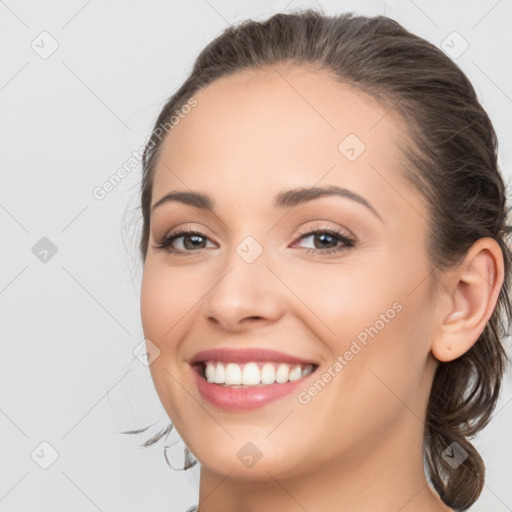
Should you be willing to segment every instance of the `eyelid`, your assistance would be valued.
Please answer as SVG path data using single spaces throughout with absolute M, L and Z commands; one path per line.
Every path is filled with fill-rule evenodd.
M 326 225 L 326 221 L 319 221 L 325 223 L 319 227 L 315 226 L 313 227 L 309 226 L 305 228 L 303 227 L 299 230 L 299 234 L 294 237 L 296 238 L 300 238 L 304 235 L 310 235 L 314 231 L 322 231 L 333 232 L 337 234 L 353 240 L 357 242 L 358 239 L 352 231 L 344 227 L 337 226 L 333 227 L 327 224 Z
M 337 248 L 315 249 L 307 248 L 306 252 L 309 254 L 311 252 L 321 254 L 340 253 L 353 248 L 359 243 L 358 239 L 354 236 L 350 230 L 346 230 L 351 234 L 346 234 L 340 229 L 327 226 L 311 227 L 300 231 L 300 235 L 295 238 L 292 247 L 299 243 L 303 240 L 314 236 L 318 234 L 326 234 L 336 239 L 342 246 Z
M 294 235 L 291 247 L 294 247 L 304 239 L 320 234 L 326 234 L 337 240 L 341 247 L 331 248 L 304 248 L 308 254 L 311 252 L 318 255 L 324 255 L 334 253 L 338 254 L 354 248 L 359 242 L 358 238 L 349 230 L 345 230 L 350 234 L 345 233 L 340 228 L 331 227 L 325 224 L 317 227 L 302 228 L 298 234 Z M 172 230 L 167 234 L 159 238 L 157 244 L 152 247 L 165 250 L 170 254 L 181 256 L 189 256 L 202 253 L 207 247 L 194 250 L 174 249 L 170 248 L 175 240 L 188 236 L 196 235 L 216 244 L 207 233 L 203 233 L 202 228 L 198 229 L 185 224 L 183 227 Z
M 213 242 L 218 245 L 205 231 L 209 231 L 207 229 L 190 227 L 189 225 L 185 225 L 178 228 L 174 228 L 165 234 L 157 238 L 156 244 L 152 246 L 157 249 L 161 249 L 168 250 L 168 252 L 182 253 L 187 252 L 191 253 L 194 252 L 200 252 L 198 251 L 188 251 L 176 250 L 174 251 L 167 249 L 167 246 L 175 240 L 183 237 L 189 235 L 198 235 L 208 240 Z

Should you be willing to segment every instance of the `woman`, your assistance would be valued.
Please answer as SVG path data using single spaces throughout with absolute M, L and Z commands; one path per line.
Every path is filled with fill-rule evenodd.
M 140 312 L 148 349 L 155 354 L 150 369 L 159 397 L 173 425 L 201 465 L 198 511 L 428 511 L 465 510 L 477 500 L 484 483 L 484 462 L 469 440 L 488 423 L 496 403 L 507 361 L 502 342 L 506 332 L 500 314 L 510 319 L 510 255 L 504 184 L 497 167 L 496 134 L 464 73 L 438 49 L 386 17 L 326 16 L 312 10 L 276 15 L 263 22 L 248 21 L 228 28 L 201 52 L 188 79 L 162 108 L 143 158 L 141 254 L 144 262 Z

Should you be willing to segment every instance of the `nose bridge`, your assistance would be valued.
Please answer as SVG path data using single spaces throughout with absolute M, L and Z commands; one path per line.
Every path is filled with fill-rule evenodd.
M 282 295 L 282 286 L 267 266 L 271 261 L 269 250 L 265 248 L 255 237 L 248 235 L 233 247 L 223 262 L 221 276 L 208 295 L 206 303 L 206 316 L 214 318 L 221 324 L 228 328 L 234 329 L 245 317 L 258 318 L 275 320 L 281 313 L 286 304 Z

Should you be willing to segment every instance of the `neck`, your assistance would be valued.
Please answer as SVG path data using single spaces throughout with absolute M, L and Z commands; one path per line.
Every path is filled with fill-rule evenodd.
M 423 466 L 423 423 L 409 411 L 401 418 L 400 424 L 390 425 L 388 431 L 372 436 L 373 442 L 358 443 L 350 453 L 344 453 L 342 458 L 328 460 L 322 467 L 316 467 L 292 477 L 281 477 L 270 467 L 263 473 L 269 476 L 263 480 L 244 480 L 230 478 L 229 474 L 221 474 L 201 466 L 198 512 L 241 512 L 281 512 L 285 511 L 360 512 L 365 509 L 374 512 L 447 512 L 452 510 L 444 504 L 427 483 Z

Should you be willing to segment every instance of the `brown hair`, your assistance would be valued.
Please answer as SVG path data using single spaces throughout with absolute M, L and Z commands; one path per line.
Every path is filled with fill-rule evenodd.
M 485 468 L 482 458 L 469 440 L 489 422 L 499 396 L 503 374 L 508 361 L 501 339 L 507 334 L 512 314 L 512 306 L 509 298 L 511 254 L 507 242 L 512 229 L 507 223 L 505 187 L 497 165 L 497 138 L 490 119 L 480 104 L 470 82 L 458 66 L 434 45 L 404 29 L 398 22 L 384 16 L 364 17 L 347 13 L 331 17 L 309 9 L 289 14 L 279 13 L 262 22 L 248 20 L 228 28 L 205 47 L 196 59 L 189 77 L 163 107 L 144 152 L 141 197 L 143 224 L 139 249 L 144 262 L 148 245 L 152 186 L 156 160 L 163 140 L 161 127 L 196 93 L 217 79 L 244 70 L 253 70 L 283 63 L 315 66 L 331 78 L 348 84 L 374 97 L 405 125 L 405 143 L 400 145 L 408 165 L 408 177 L 426 199 L 429 215 L 428 248 L 434 284 L 440 271 L 458 264 L 474 242 L 483 237 L 491 237 L 497 241 L 503 253 L 505 277 L 494 312 L 478 340 L 465 354 L 450 362 L 440 362 L 433 380 L 424 429 L 424 454 L 431 483 L 445 504 L 457 510 L 466 510 L 477 500 L 483 488 Z M 467 452 L 467 458 L 454 469 L 442 455 L 454 441 Z M 168 429 L 146 442 L 146 447 L 169 433 Z M 501 312 L 507 315 L 508 325 L 504 327 Z

